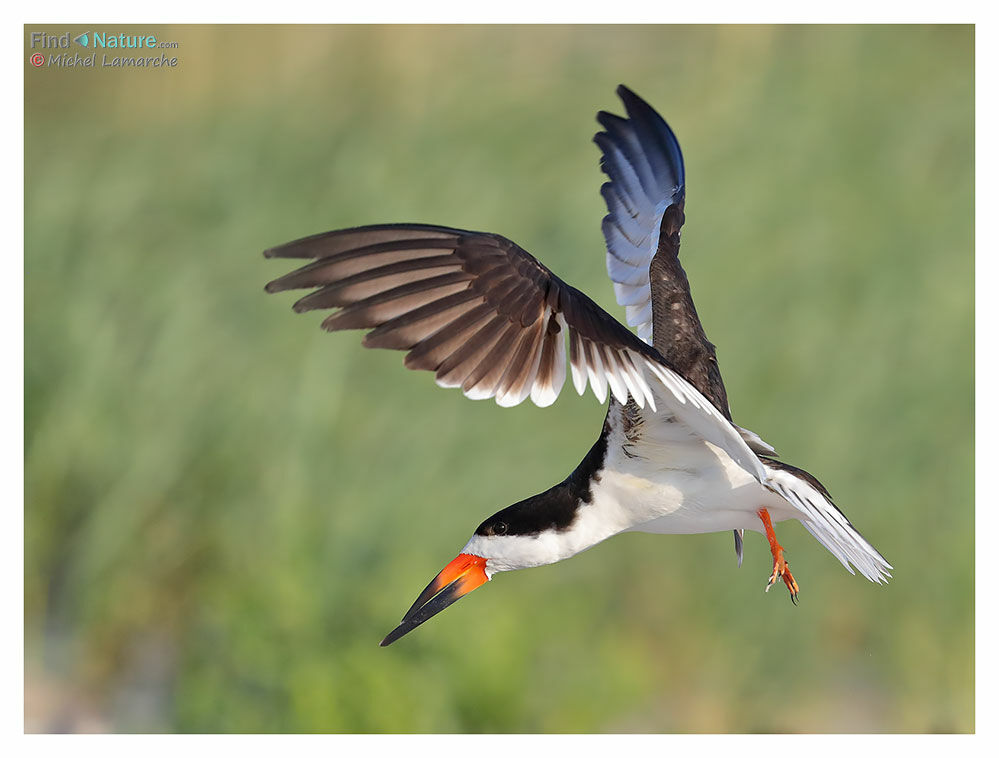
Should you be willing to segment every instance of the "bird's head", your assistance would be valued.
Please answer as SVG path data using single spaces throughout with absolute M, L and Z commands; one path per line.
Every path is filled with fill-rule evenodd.
M 573 555 L 581 549 L 574 538 L 575 530 L 570 529 L 576 519 L 576 503 L 553 488 L 547 492 L 517 503 L 496 513 L 480 525 L 457 557 L 447 564 L 427 586 L 396 628 L 381 643 L 382 647 L 392 643 L 492 578 L 495 573 L 549 564 Z

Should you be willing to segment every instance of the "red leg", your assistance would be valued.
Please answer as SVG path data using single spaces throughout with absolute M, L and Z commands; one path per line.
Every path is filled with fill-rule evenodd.
M 789 565 L 784 558 L 784 550 L 778 542 L 769 513 L 766 508 L 761 508 L 756 512 L 763 523 L 773 558 L 773 570 L 766 589 L 767 592 L 780 576 L 789 590 L 792 602 L 796 604 L 799 588 L 789 569 Z

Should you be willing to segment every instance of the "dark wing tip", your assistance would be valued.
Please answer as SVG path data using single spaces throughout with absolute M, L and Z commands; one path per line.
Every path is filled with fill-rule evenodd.
M 284 258 L 310 258 L 315 257 L 315 253 L 308 245 L 323 235 L 313 235 L 313 236 L 300 239 L 289 242 L 266 249 L 263 253 L 265 259 Z
M 630 117 L 634 118 L 637 115 L 650 118 L 654 121 L 657 121 L 665 123 L 661 116 L 649 103 L 622 84 L 618 86 L 616 93 L 622 101 Z
M 600 110 L 597 114 L 596 119 L 604 129 L 611 130 L 616 126 L 623 126 L 627 124 L 627 119 L 604 110 Z M 599 135 L 604 133 L 598 133 L 594 138 L 595 141 Z
M 633 91 L 624 84 L 622 83 L 618 85 L 615 91 L 619 98 L 625 101 L 629 98 L 640 99 Z
M 681 188 L 685 183 L 685 172 L 682 154 L 678 141 L 672 129 L 659 112 L 625 85 L 621 84 L 616 88 L 616 93 L 623 102 L 629 119 L 640 132 L 644 131 L 647 138 L 652 140 L 653 144 L 658 143 L 659 148 L 668 161 L 677 183 Z

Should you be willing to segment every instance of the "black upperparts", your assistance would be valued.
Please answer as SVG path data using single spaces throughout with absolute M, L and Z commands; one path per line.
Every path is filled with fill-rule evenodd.
M 569 529 L 575 520 L 581 504 L 592 502 L 591 484 L 595 480 L 599 481 L 599 472 L 603 465 L 606 453 L 609 429 L 606 419 L 601 435 L 577 467 L 565 480 L 546 491 L 509 506 L 490 517 L 477 528 L 475 533 L 482 536 L 503 535 L 535 535 L 548 530 L 560 532 Z

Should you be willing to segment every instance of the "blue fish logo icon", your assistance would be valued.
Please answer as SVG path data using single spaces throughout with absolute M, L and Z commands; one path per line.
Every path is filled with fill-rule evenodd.
M 73 39 L 76 43 L 84 47 L 88 47 L 89 40 L 88 33 L 84 32 Z

